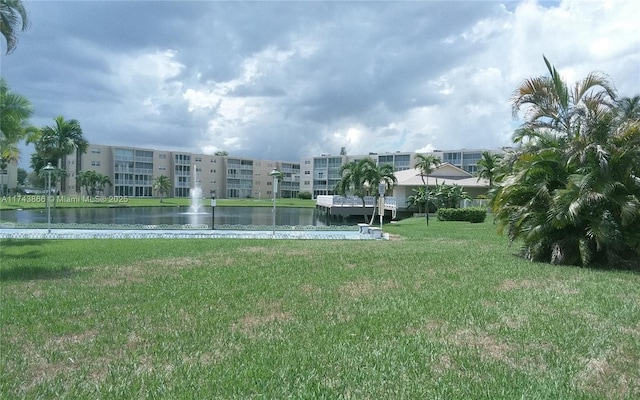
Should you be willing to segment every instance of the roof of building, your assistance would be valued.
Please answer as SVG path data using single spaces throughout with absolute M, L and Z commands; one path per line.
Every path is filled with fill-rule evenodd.
M 483 178 L 479 179 L 471 174 L 449 163 L 444 163 L 435 168 L 429 176 L 430 184 L 436 184 L 455 185 L 466 187 L 489 187 L 489 181 Z M 395 186 L 424 186 L 421 174 L 419 169 L 410 169 L 396 172 L 395 173 L 398 182 Z

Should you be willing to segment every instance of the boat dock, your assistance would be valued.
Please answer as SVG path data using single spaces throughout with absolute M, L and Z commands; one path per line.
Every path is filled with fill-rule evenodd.
M 373 210 L 375 201 L 375 197 L 367 195 L 364 199 L 364 206 L 361 197 L 350 196 L 328 195 L 319 195 L 316 199 L 316 208 L 331 216 L 341 216 L 345 217 L 352 216 L 370 216 Z M 384 211 L 391 211 L 391 217 L 395 218 L 397 209 L 395 197 L 384 196 Z

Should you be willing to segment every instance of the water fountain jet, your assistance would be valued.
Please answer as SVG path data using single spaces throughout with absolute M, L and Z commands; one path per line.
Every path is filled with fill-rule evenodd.
M 197 214 L 201 213 L 200 207 L 201 209 L 202 190 L 196 176 L 196 164 L 193 167 L 193 183 L 192 187 L 190 191 L 190 203 L 189 214 Z

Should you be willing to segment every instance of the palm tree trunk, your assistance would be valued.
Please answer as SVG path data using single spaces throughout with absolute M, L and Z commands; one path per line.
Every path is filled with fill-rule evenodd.
M 374 205 L 372 214 L 371 219 L 369 223 L 369 225 L 373 225 L 376 213 L 378 201 L 378 196 L 377 196 L 375 197 L 374 198 Z

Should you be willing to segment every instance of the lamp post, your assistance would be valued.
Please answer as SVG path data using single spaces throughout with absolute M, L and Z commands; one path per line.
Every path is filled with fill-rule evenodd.
M 276 211 L 276 195 L 277 191 L 278 177 L 280 176 L 280 172 L 276 169 L 274 168 L 269 174 L 273 179 L 273 207 L 272 211 L 273 217 L 273 235 L 275 238 Z
M 379 192 L 379 214 L 380 228 L 382 229 L 383 225 L 384 209 L 384 196 L 386 191 L 386 187 L 384 183 L 380 183 L 378 188 Z
M 48 233 L 51 233 L 51 209 L 50 205 L 51 185 L 51 174 L 55 169 L 50 162 L 42 169 L 47 175 L 48 180 L 47 189 L 46 205 L 47 207 L 47 223 Z
M 258 200 L 261 200 L 261 191 L 259 190 L 254 193 L 257 194 L 258 194 Z M 258 171 L 256 174 L 255 172 L 255 176 L 259 176 L 258 177 L 261 175 Z M 257 181 L 258 184 L 261 182 Z
M 215 190 L 211 190 L 210 193 L 211 193 L 211 197 L 212 215 L 212 230 L 215 230 L 215 211 L 216 203 Z

